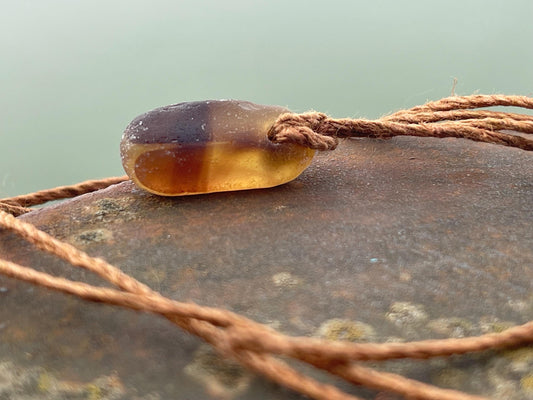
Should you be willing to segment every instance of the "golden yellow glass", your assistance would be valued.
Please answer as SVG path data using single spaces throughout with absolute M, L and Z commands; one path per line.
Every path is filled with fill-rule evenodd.
M 128 175 L 139 187 L 158 195 L 173 196 L 272 187 L 294 180 L 311 162 L 316 151 L 296 144 L 274 144 L 267 137 L 267 132 L 279 115 L 290 111 L 282 107 L 257 105 L 246 101 L 226 100 L 211 100 L 176 104 L 155 109 L 137 117 L 128 126 L 123 135 L 120 147 L 123 167 Z

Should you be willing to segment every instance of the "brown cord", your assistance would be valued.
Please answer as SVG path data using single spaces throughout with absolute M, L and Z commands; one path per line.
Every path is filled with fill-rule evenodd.
M 526 134 L 533 134 L 533 116 L 482 110 L 473 110 L 481 107 L 502 106 L 512 106 L 533 109 L 533 98 L 521 96 L 485 95 L 473 95 L 471 96 L 453 96 L 407 110 L 403 110 L 376 120 L 358 119 L 334 119 L 321 112 L 309 112 L 301 114 L 286 113 L 281 115 L 270 129 L 268 135 L 269 139 L 277 143 L 291 142 L 319 150 L 332 150 L 336 148 L 339 138 L 354 138 L 358 137 L 389 138 L 396 136 L 410 136 L 443 138 L 452 137 L 503 145 L 533 151 L 533 139 L 500 131 L 511 130 Z
M 130 179 L 126 176 L 120 177 L 112 177 L 99 180 L 89 180 L 73 185 L 65 186 L 61 186 L 50 189 L 38 191 L 30 194 L 8 198 L 0 199 L 0 205 L 11 205 L 21 207 L 28 207 L 45 203 L 50 201 L 70 198 L 74 197 L 97 190 L 102 189 L 114 184 L 120 183 Z
M 83 182 L 78 184 L 0 200 L 0 225 L 16 233 L 39 248 L 63 259 L 74 265 L 98 274 L 119 289 L 99 287 L 50 275 L 0 258 L 0 272 L 7 276 L 93 301 L 159 314 L 183 329 L 202 338 L 223 354 L 278 383 L 315 399 L 326 400 L 362 400 L 357 397 L 343 392 L 331 385 L 321 383 L 295 370 L 276 356 L 289 357 L 314 366 L 356 384 L 400 394 L 408 398 L 443 400 L 479 400 L 483 398 L 451 390 L 442 389 L 393 374 L 374 370 L 354 363 L 358 361 L 415 358 L 419 359 L 522 345 L 533 342 L 533 321 L 509 329 L 503 332 L 459 339 L 430 340 L 406 343 L 366 343 L 334 342 L 305 337 L 289 337 L 239 315 L 225 310 L 174 301 L 163 296 L 101 259 L 92 257 L 70 245 L 58 240 L 13 216 L 32 211 L 26 207 L 91 192 L 128 179 L 120 177 Z M 387 137 L 402 134 L 433 133 L 429 136 L 448 137 L 460 137 L 517 147 L 531 150 L 531 140 L 490 130 L 495 129 L 511 129 L 526 133 L 533 133 L 533 116 L 489 111 L 471 111 L 467 109 L 497 105 L 508 105 L 533 108 L 533 100 L 527 97 L 515 96 L 468 96 L 449 98 L 395 113 L 376 121 L 358 120 L 333 120 L 321 113 L 283 114 L 271 130 L 272 139 L 281 142 L 294 141 L 314 148 L 333 149 L 339 137 L 369 136 L 374 137 Z M 527 141 L 516 141 L 510 138 L 520 138 Z
M 286 341 L 289 349 L 291 342 L 311 340 L 311 345 L 318 353 L 312 351 L 308 354 L 300 353 L 297 347 L 293 357 L 357 384 L 380 390 L 385 390 L 410 396 L 410 392 L 417 395 L 419 399 L 462 400 L 479 400 L 483 398 L 451 390 L 443 389 L 404 378 L 398 375 L 376 371 L 353 364 L 342 355 L 339 359 L 326 353 L 325 357 L 321 356 L 320 346 L 333 343 L 307 338 L 291 338 L 278 333 L 267 327 L 225 310 L 174 301 L 164 297 L 101 259 L 94 258 L 66 243 L 61 242 L 27 223 L 23 222 L 0 210 L 0 225 L 15 232 L 42 249 L 59 256 L 72 264 L 89 270 L 99 275 L 122 290 L 94 286 L 60 277 L 55 277 L 45 273 L 4 260 L 0 259 L 0 272 L 7 276 L 76 296 L 87 300 L 116 305 L 140 311 L 158 313 L 182 328 L 202 338 L 219 350 L 223 354 L 233 358 L 257 372 L 265 375 L 277 382 L 316 399 L 359 399 L 342 392 L 330 385 L 320 383 L 299 373 L 282 361 L 273 357 L 280 342 Z M 238 338 L 242 335 L 249 339 L 253 337 L 255 345 L 248 350 Z M 351 343 L 341 343 L 348 347 L 355 345 Z M 273 352 L 264 349 L 270 347 L 271 342 Z M 291 351 L 279 351 L 281 355 Z M 264 348 L 256 351 L 259 344 Z
M 33 211 L 32 209 L 9 204 L 10 203 L 3 203 L 1 199 L 0 202 L 0 210 L 8 213 L 15 216 L 19 216 L 31 211 Z

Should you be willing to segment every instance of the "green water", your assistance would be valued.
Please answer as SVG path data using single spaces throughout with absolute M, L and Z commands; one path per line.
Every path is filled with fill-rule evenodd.
M 136 115 L 158 106 L 182 101 L 215 98 L 238 98 L 260 103 L 285 105 L 296 111 L 315 109 L 340 117 L 372 117 L 450 94 L 453 78 L 458 78 L 457 94 L 486 93 L 533 94 L 533 0 L 488 1 L 449 0 L 445 1 L 301 1 L 257 0 L 199 1 L 5 0 L 0 3 L 0 198 L 88 179 L 123 174 L 118 153 L 118 145 L 122 130 Z

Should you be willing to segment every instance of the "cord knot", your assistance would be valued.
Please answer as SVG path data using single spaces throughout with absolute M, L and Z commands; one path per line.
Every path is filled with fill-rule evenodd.
M 327 127 L 329 118 L 326 114 L 318 112 L 307 112 L 301 114 L 287 113 L 280 115 L 268 132 L 268 138 L 275 143 L 287 143 L 285 142 L 296 143 L 317 150 L 334 150 L 338 144 L 338 137 L 329 135 Z

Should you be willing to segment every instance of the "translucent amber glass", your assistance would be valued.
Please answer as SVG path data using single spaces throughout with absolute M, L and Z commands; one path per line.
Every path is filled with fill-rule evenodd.
M 129 177 L 141 188 L 160 195 L 171 196 L 272 187 L 293 180 L 310 164 L 315 151 L 295 144 L 274 144 L 267 139 L 267 132 L 278 116 L 289 110 L 275 106 L 263 106 L 244 101 L 220 100 L 176 104 L 153 110 L 134 119 L 126 129 L 121 142 L 121 155 L 124 168 Z

